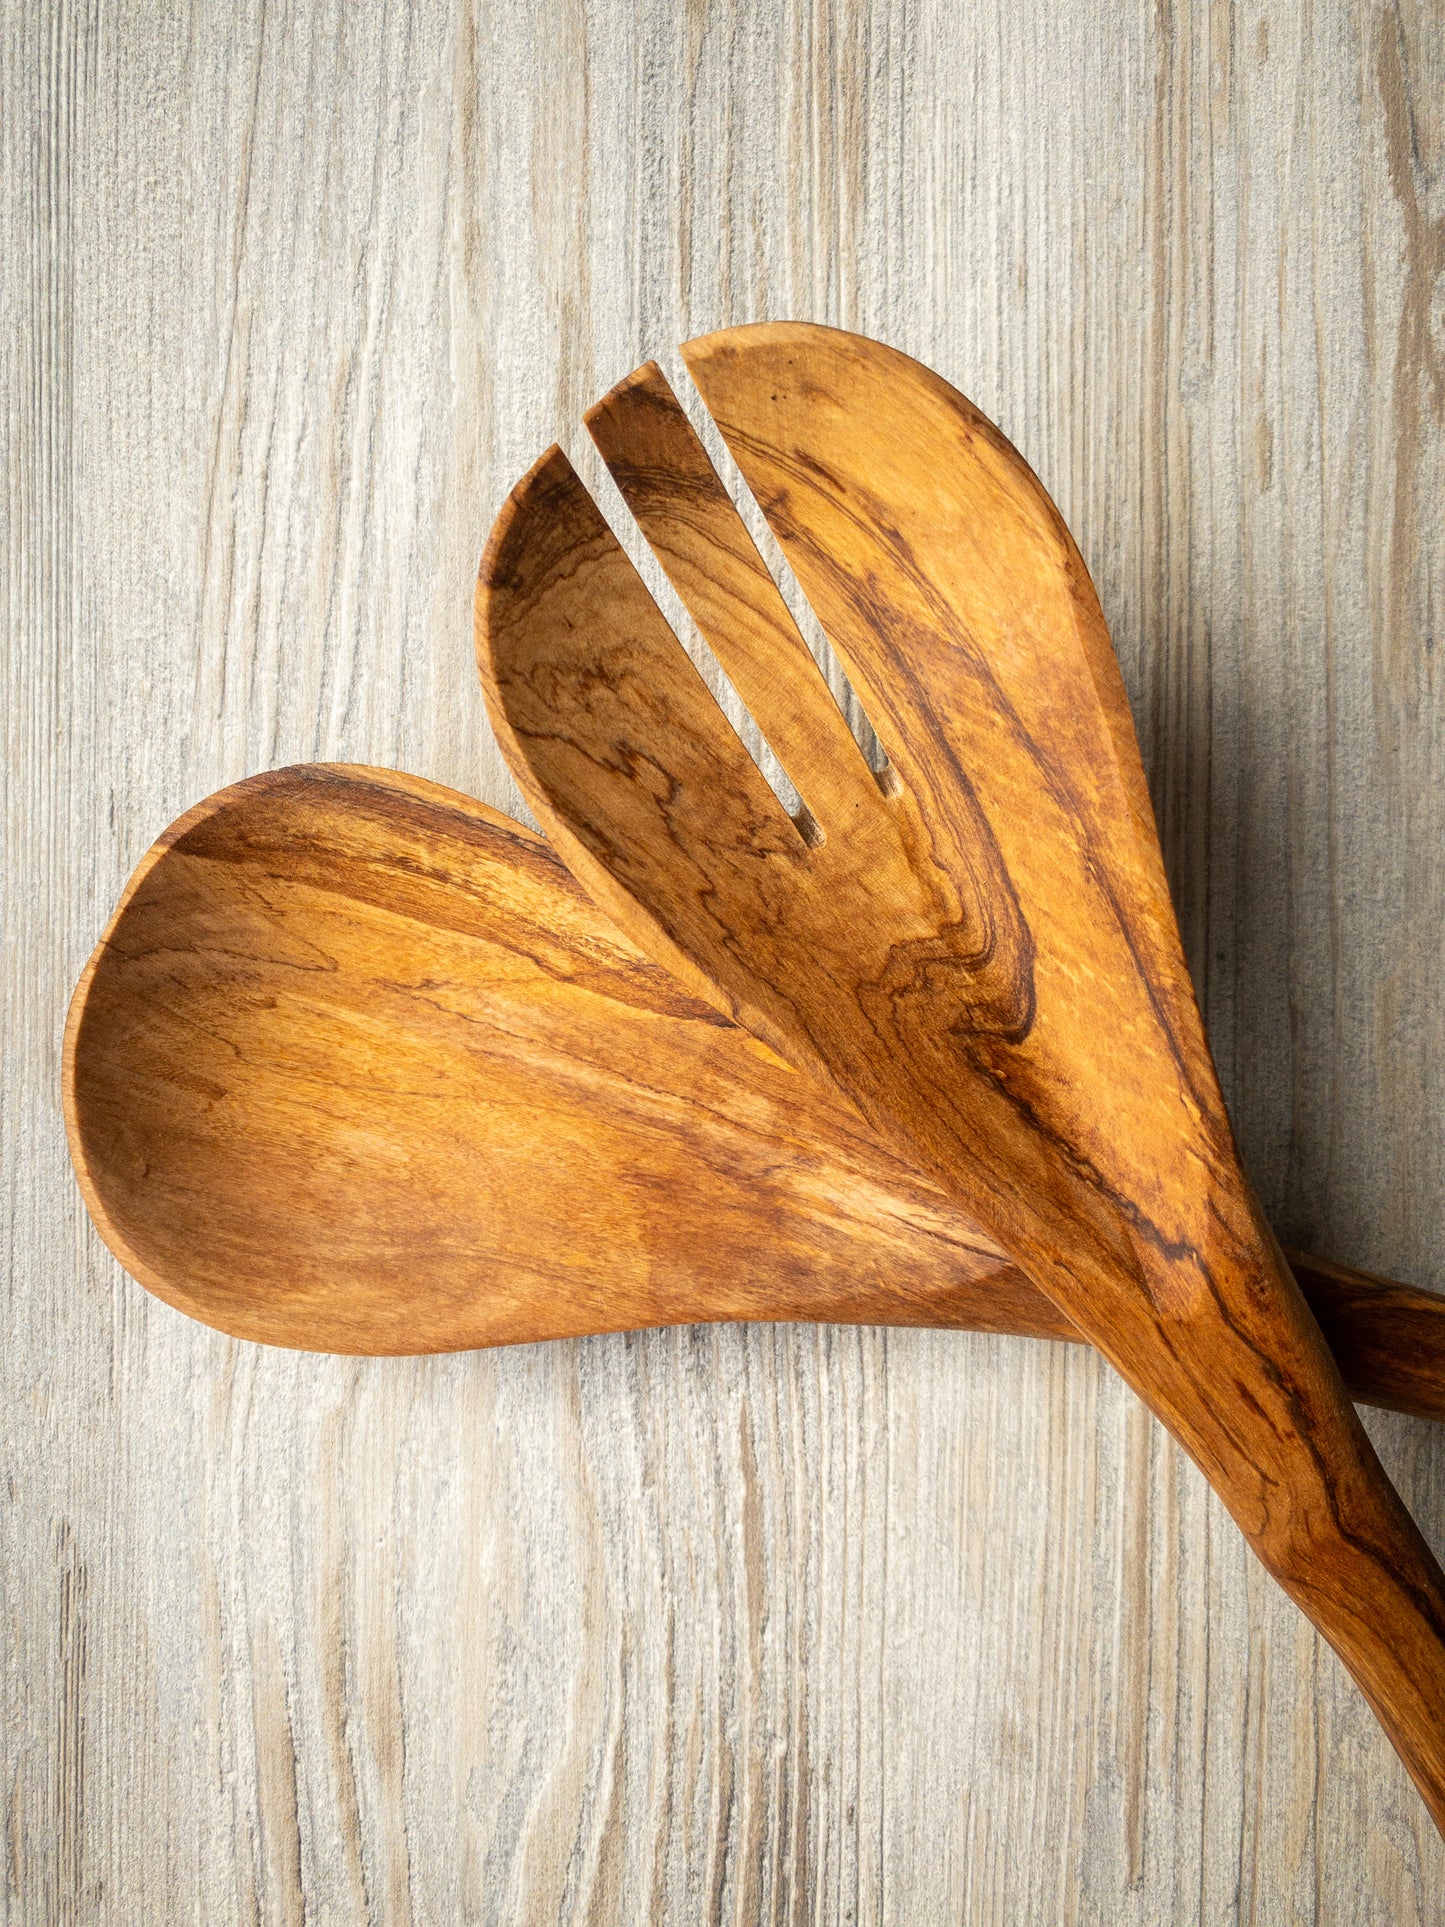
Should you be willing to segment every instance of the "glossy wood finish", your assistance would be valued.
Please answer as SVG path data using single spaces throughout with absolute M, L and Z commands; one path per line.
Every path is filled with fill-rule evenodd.
M 946 374 L 1025 450 L 1081 543 L 1125 667 L 1181 925 L 1247 1169 L 1285 1242 L 1435 1290 L 1445 1286 L 1445 742 L 1441 721 L 1445 419 L 1431 390 L 1445 60 L 1435 7 L 1213 0 L 817 0 L 687 8 L 651 0 L 447 0 L 381 5 L 11 0 L 0 50 L 3 752 L 0 756 L 0 1223 L 7 1269 L 1 1370 L 0 1915 L 6 1922 L 713 1927 L 1065 1927 L 1439 1927 L 1445 1848 L 1347 1673 L 1263 1572 L 1187 1458 L 1090 1348 L 877 1327 L 724 1325 L 395 1361 L 326 1357 L 233 1342 L 138 1290 L 87 1221 L 60 1114 L 60 1047 L 68 999 L 136 863 L 183 809 L 251 772 L 320 759 L 414 770 L 517 816 L 519 799 L 487 727 L 466 618 L 488 523 L 533 455 L 558 438 L 605 508 L 614 501 L 581 411 L 651 356 L 687 398 L 672 341 L 771 314 L 830 320 L 897 342 Z M 1445 1428 L 1375 1413 L 1369 1431 L 1436 1550 L 1445 1549 Z
M 1067 1330 L 986 1239 L 850 1116 L 646 960 L 599 915 L 537 835 L 450 790 L 386 772 L 319 766 L 261 775 L 210 798 L 176 822 L 141 864 L 75 994 L 66 1039 L 66 1104 L 72 1147 L 93 1218 L 128 1270 L 171 1304 L 239 1337 L 324 1350 L 407 1355 L 707 1319 L 796 1318 Z
M 773 323 L 713 335 L 682 350 L 695 381 L 851 679 L 897 774 L 884 793 L 853 744 L 836 742 L 837 785 L 804 799 L 818 827 L 804 836 L 778 804 L 559 450 L 540 461 L 498 519 L 478 583 L 478 653 L 494 726 L 534 808 L 589 891 L 655 957 L 677 966 L 791 1062 L 847 1096 L 899 1151 L 936 1177 L 1113 1362 L 1205 1471 L 1264 1563 L 1346 1661 L 1440 1824 L 1445 1827 L 1445 1577 L 1384 1474 L 1240 1169 L 1180 946 L 1118 668 L 1087 571 L 1053 504 L 1004 437 L 945 382 L 897 352 L 841 331 Z M 736 545 L 718 545 L 698 508 L 697 466 L 656 460 L 658 386 L 635 383 L 609 397 L 604 454 L 614 455 L 634 422 L 651 508 L 702 574 L 736 572 Z M 737 653 L 761 731 L 781 754 L 811 704 L 822 716 L 833 700 L 805 651 L 776 649 L 776 677 L 758 676 L 755 633 Z M 710 637 L 726 671 L 736 667 L 723 624 Z
M 95 1223 L 127 1269 L 170 1304 L 241 1339 L 366 1355 L 417 1354 L 666 1324 L 749 1319 L 885 1323 L 1078 1339 L 1064 1316 L 940 1193 L 876 1145 L 852 1115 L 678 989 L 597 912 L 540 838 L 461 794 L 387 771 L 316 764 L 253 777 L 187 811 L 142 861 L 77 989 L 67 1029 L 64 1100 L 77 1170 Z M 1445 1418 L 1445 1300 L 1311 1259 L 1294 1261 L 1359 1399 Z

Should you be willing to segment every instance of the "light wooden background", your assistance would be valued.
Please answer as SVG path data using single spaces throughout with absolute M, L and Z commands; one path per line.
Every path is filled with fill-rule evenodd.
M 554 436 L 595 476 L 577 417 L 613 379 L 692 332 L 753 317 L 808 316 L 876 332 L 937 366 L 1002 423 L 1054 490 L 1094 569 L 1130 680 L 1191 955 L 1245 1150 L 1280 1231 L 1325 1253 L 1445 1286 L 1445 17 L 1430 1 L 744 0 L 396 0 L 0 0 L 0 216 L 5 824 L 0 1789 L 3 1922 L 614 1923 L 1413 1923 L 1445 1921 L 1445 1850 L 1354 1689 L 1258 1570 L 1192 1470 L 1093 1358 L 1017 1341 L 796 1328 L 681 1331 L 419 1362 L 348 1362 L 263 1352 L 196 1328 L 127 1281 L 88 1228 L 69 1174 L 57 1096 L 58 1043 L 67 994 L 131 865 L 176 812 L 244 772 L 320 756 L 396 764 L 514 806 L 472 675 L 468 594 L 485 531 L 508 486 Z M 1383 1418 L 1371 1430 L 1436 1548 L 1445 1551 L 1445 1435 Z

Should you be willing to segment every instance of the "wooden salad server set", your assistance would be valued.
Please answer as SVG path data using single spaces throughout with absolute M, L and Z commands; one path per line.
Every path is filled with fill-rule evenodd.
M 65 1097 L 74 1159 L 92 1216 L 123 1265 L 169 1304 L 236 1337 L 319 1351 L 402 1355 L 717 1320 L 803 1320 L 970 1329 L 1079 1340 L 1066 1319 L 940 1191 L 882 1148 L 851 1111 L 675 984 L 597 911 L 542 839 L 467 797 L 391 771 L 317 765 L 259 775 L 209 798 L 173 824 L 137 869 L 77 991 L 67 1035 Z M 1292 1263 L 1357 1400 L 1445 1419 L 1445 1298 L 1297 1256 Z
M 410 777 L 340 766 L 275 772 L 219 793 L 177 821 L 140 865 L 73 998 L 65 1047 L 65 1113 L 82 1192 L 105 1241 L 140 1282 L 206 1324 L 270 1343 L 361 1353 L 412 1353 L 704 1319 L 796 1318 L 1014 1331 L 1093 1341 L 1190 1452 L 1271 1571 L 1341 1655 L 1445 1828 L 1445 1580 L 1365 1438 L 1349 1397 L 1445 1417 L 1445 1300 L 1305 1259 L 1286 1264 L 1241 1172 L 1178 939 L 1126 697 L 1092 584 L 1056 509 L 1005 438 L 940 378 L 878 343 L 812 326 L 770 325 L 712 335 L 682 350 L 692 378 L 842 661 L 888 758 L 871 770 L 685 414 L 655 367 L 640 369 L 589 413 L 588 425 L 631 513 L 803 801 L 789 818 L 559 450 L 542 457 L 499 516 L 477 585 L 478 662 L 496 733 L 553 847 L 478 804 Z
M 590 412 L 587 423 L 636 521 L 803 802 L 795 822 L 767 784 L 560 450 L 547 453 L 514 492 L 494 527 L 478 585 L 477 645 L 491 720 L 532 809 L 588 894 L 643 950 L 864 1118 L 905 1162 L 930 1176 L 1104 1353 L 1200 1466 L 1268 1569 L 1333 1646 L 1358 1683 L 1445 1831 L 1445 1577 L 1378 1462 L 1326 1345 L 1241 1171 L 1177 932 L 1122 681 L 1087 570 L 1050 498 L 1004 437 L 948 384 L 898 351 L 809 325 L 768 324 L 704 337 L 681 351 L 692 379 L 839 658 L 889 760 L 881 781 L 869 767 L 690 425 L 657 369 L 644 367 Z

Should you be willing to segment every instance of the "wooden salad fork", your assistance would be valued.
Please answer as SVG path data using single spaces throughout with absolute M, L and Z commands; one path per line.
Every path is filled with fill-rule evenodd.
M 852 1103 L 900 1155 L 933 1177 L 1100 1348 L 1199 1464 L 1264 1563 L 1346 1663 L 1445 1829 L 1445 1577 L 1376 1460 L 1328 1351 L 1243 1176 L 1182 953 L 1119 671 L 1087 570 L 1050 499 L 1005 437 L 947 383 L 901 353 L 835 330 L 784 323 L 724 331 L 683 348 L 687 368 L 840 659 L 889 759 L 881 781 L 870 771 L 662 377 L 646 368 L 594 409 L 588 424 L 645 534 L 804 801 L 801 827 L 786 815 L 560 451 L 547 453 L 504 505 L 481 568 L 476 625 L 482 680 L 495 727 L 529 802 L 589 894 L 640 944 L 794 1065 Z
M 1079 1340 L 1066 1319 L 943 1194 L 877 1144 L 853 1113 L 679 988 L 598 913 L 541 838 L 465 796 L 396 772 L 319 764 L 265 773 L 211 796 L 172 825 L 138 866 L 74 996 L 64 1054 L 64 1106 L 75 1164 L 92 1218 L 121 1263 L 169 1304 L 237 1337 L 305 1349 L 376 1355 L 415 1354 L 706 1320 L 794 1320 L 921 1325 Z M 1310 1259 L 1292 1260 L 1357 1399 L 1445 1419 L 1445 1298 Z

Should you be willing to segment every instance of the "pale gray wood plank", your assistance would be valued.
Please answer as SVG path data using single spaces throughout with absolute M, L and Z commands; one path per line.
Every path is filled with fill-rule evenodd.
M 1445 1284 L 1442 602 L 1442 25 L 1432 8 L 1195 4 L 788 0 L 778 7 L 587 3 L 8 5 L 3 9 L 0 348 L 3 423 L 5 1253 L 1 1920 L 32 1920 L 1431 1922 L 1445 1887 L 1445 1853 L 1353 1687 L 1256 1569 L 1190 1467 L 1090 1358 L 1007 1341 L 792 1329 L 656 1334 L 446 1360 L 360 1363 L 265 1354 L 193 1327 L 126 1281 L 87 1228 L 67 1167 L 55 1080 L 67 992 L 129 868 L 173 814 L 248 769 L 325 755 L 401 765 L 518 807 L 487 731 L 470 661 L 469 589 L 485 528 L 512 481 L 554 437 L 596 478 L 579 412 L 633 364 L 708 326 L 789 313 L 865 328 L 925 357 L 1004 424 L 1057 495 L 1096 573 L 1133 693 L 1185 931 L 1245 1151 L 1281 1231 L 1345 1258 Z M 1371 1428 L 1430 1537 L 1445 1547 L 1445 1451 L 1426 1426 L 1379 1418 Z

